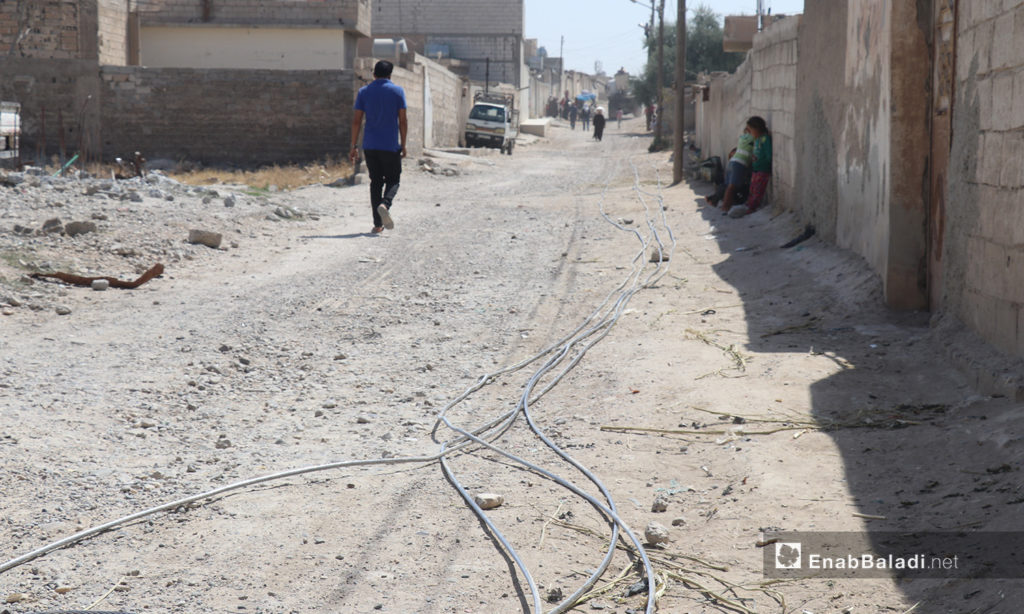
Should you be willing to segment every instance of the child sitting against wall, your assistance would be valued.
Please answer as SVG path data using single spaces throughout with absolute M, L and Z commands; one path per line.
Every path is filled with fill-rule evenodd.
M 727 182 L 725 193 L 722 199 L 723 212 L 727 213 L 735 204 L 737 191 L 750 181 L 750 168 L 754 139 L 748 125 L 741 134 L 736 148 L 730 157 L 726 172 Z
M 730 217 L 738 218 L 753 212 L 760 208 L 763 203 L 772 172 L 772 139 L 765 120 L 759 116 L 752 116 L 747 122 L 745 131 L 753 137 L 752 172 L 750 183 L 750 193 L 746 206 L 727 207 L 723 202 L 723 207 Z

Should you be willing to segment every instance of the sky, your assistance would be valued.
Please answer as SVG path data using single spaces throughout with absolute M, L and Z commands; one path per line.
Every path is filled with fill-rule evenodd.
M 640 0 L 636 3 L 626 0 L 526 0 L 526 38 L 537 38 L 539 46 L 544 46 L 552 58 L 559 55 L 560 37 L 565 36 L 564 53 L 566 69 L 595 73 L 595 61 L 600 61 L 606 74 L 614 74 L 621 66 L 635 76 L 641 71 L 646 59 L 642 43 L 643 31 L 638 24 L 649 22 L 651 13 L 649 0 Z M 720 15 L 755 14 L 757 0 L 688 0 L 687 5 L 689 11 L 703 3 Z M 797 14 L 803 11 L 803 0 L 764 0 L 766 9 L 771 8 L 773 14 Z M 665 0 L 665 23 L 675 23 L 677 0 Z

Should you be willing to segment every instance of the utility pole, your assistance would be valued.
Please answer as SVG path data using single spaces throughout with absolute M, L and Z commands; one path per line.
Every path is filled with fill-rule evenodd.
M 659 0 L 658 13 L 659 17 L 658 36 L 657 65 L 657 111 L 654 142 L 655 149 L 660 149 L 662 144 L 663 126 L 663 113 L 664 63 L 664 8 L 665 0 Z
M 564 64 L 564 35 L 562 35 L 561 38 L 559 60 L 559 88 L 558 93 L 561 97 L 563 88 Z
M 673 184 L 680 184 L 683 180 L 685 128 L 685 78 L 687 29 L 686 28 L 686 0 L 678 0 L 675 82 L 674 144 L 673 171 Z

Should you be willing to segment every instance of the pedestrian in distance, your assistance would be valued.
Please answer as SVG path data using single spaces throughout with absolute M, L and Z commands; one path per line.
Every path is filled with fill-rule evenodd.
M 603 133 L 605 127 L 606 121 L 603 108 L 598 107 L 595 112 L 593 119 L 594 137 L 597 141 L 602 141 Z
M 623 116 L 623 111 L 621 108 L 616 111 L 617 128 L 621 131 Z
M 374 81 L 360 89 L 357 95 L 353 114 L 350 158 L 354 164 L 359 156 L 358 146 L 360 129 L 365 118 L 365 127 L 362 141 L 364 158 L 370 178 L 370 196 L 373 220 L 373 234 L 379 234 L 385 229 L 393 229 L 394 223 L 390 212 L 399 188 L 403 159 L 407 154 L 406 144 L 408 126 L 406 112 L 407 107 L 404 90 L 390 80 L 394 64 L 383 60 L 376 63 L 373 71 Z
M 578 110 L 575 104 L 570 108 L 569 115 L 570 125 L 572 130 L 575 130 L 575 127 L 578 115 Z
M 591 110 L 589 104 L 584 104 L 581 117 L 582 119 L 582 127 L 585 132 L 590 130 Z

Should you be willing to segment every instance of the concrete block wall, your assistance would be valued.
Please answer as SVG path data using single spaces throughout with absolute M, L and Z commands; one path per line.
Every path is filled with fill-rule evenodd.
M 62 60 L 10 57 L 0 61 L 0 100 L 20 102 L 22 123 L 21 154 L 25 162 L 35 161 L 38 153 L 45 159 L 60 152 L 62 137 L 66 154 L 71 155 L 84 144 L 90 157 L 98 155 L 101 124 L 99 114 L 101 104 L 98 83 L 99 66 L 95 60 Z
M 759 115 L 765 118 L 772 133 L 773 157 L 773 173 L 771 191 L 773 199 L 780 203 L 792 203 L 796 180 L 795 121 L 797 77 L 799 17 L 789 17 L 772 24 L 770 28 L 755 38 L 754 46 L 750 56 L 751 70 L 751 115 Z
M 393 33 L 401 35 L 421 34 L 428 35 L 472 35 L 476 36 L 497 35 L 517 35 L 521 38 L 524 33 L 525 11 L 524 0 L 374 0 L 372 14 L 372 28 L 375 35 Z
M 370 35 L 370 0 L 318 0 L 314 2 L 290 0 L 209 0 L 209 20 L 204 13 L 203 1 L 198 0 L 136 0 L 143 25 L 169 25 L 198 24 L 253 26 L 265 25 L 343 28 L 360 32 L 364 36 Z
M 465 122 L 470 109 L 468 84 L 449 70 L 442 66 L 425 58 L 417 57 L 418 64 L 425 73 L 430 89 L 432 131 L 429 145 L 436 147 L 448 147 L 457 146 L 461 139 Z
M 340 156 L 348 152 L 355 81 L 353 71 L 319 71 L 158 69 L 105 66 L 100 71 L 103 134 L 102 145 L 104 157 L 123 156 L 137 149 L 150 158 L 161 157 L 246 165 L 313 160 L 329 155 Z
M 1024 161 L 1024 43 L 1024 1 L 977 0 L 960 3 L 957 38 L 956 91 L 953 110 L 953 141 L 948 179 L 942 256 L 944 300 L 949 312 L 1004 352 L 1024 357 Z
M 0 48 L 5 56 L 13 48 L 13 56 L 20 57 L 63 59 L 82 59 L 83 47 L 78 37 L 82 27 L 83 10 L 78 2 L 69 2 L 58 0 L 35 0 L 31 2 L 0 2 Z
M 99 60 L 100 64 L 121 65 L 127 65 L 128 25 L 129 5 L 123 0 L 98 0 L 97 10 L 98 46 Z

